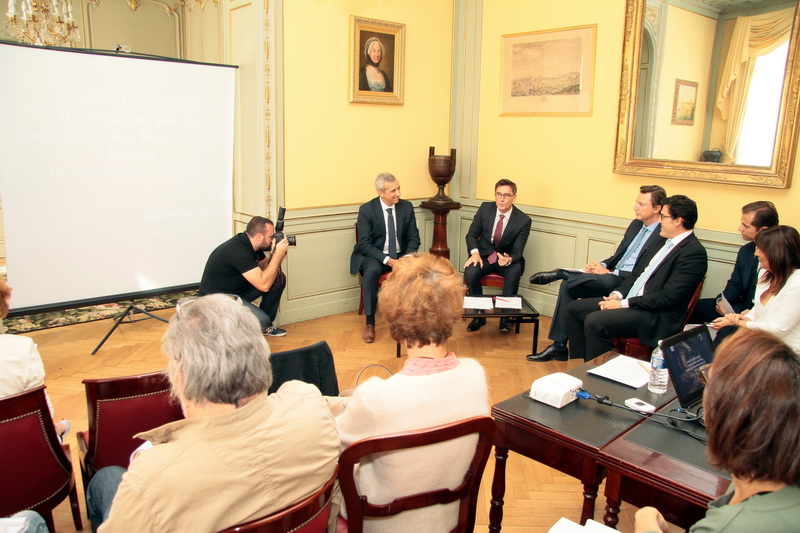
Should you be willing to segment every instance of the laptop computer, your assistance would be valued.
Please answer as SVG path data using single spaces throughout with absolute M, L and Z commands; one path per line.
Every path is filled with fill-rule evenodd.
M 707 326 L 701 325 L 682 332 L 662 341 L 660 345 L 671 380 L 682 408 L 688 409 L 698 407 L 703 398 L 704 385 L 700 379 L 698 373 L 699 367 L 712 362 L 714 353 L 714 346 Z

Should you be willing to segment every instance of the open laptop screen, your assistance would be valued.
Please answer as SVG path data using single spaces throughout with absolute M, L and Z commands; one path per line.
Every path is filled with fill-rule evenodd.
M 712 362 L 714 347 L 707 326 L 702 325 L 680 333 L 661 342 L 661 347 L 666 364 L 680 403 L 683 408 L 692 407 L 702 399 L 704 386 L 698 375 L 698 371 L 701 366 Z

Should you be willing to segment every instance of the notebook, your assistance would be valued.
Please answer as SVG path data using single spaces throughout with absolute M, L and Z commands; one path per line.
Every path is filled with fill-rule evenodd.
M 662 341 L 660 345 L 669 373 L 670 378 L 677 394 L 681 407 L 688 409 L 699 405 L 702 400 L 704 386 L 698 375 L 698 368 L 713 361 L 714 347 L 707 326 L 701 325 L 683 332 Z

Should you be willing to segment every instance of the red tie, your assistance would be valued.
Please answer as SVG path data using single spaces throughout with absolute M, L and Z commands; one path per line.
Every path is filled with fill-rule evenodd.
M 493 238 L 493 242 L 496 248 L 499 244 L 502 236 L 503 228 L 503 223 L 504 215 L 500 214 L 497 224 L 495 228 Z M 497 260 L 497 252 L 493 251 L 487 258 L 490 264 L 494 264 Z

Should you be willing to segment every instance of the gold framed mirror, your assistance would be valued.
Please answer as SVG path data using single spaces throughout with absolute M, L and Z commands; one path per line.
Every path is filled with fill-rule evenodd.
M 800 15 L 796 0 L 728 0 L 721 2 L 698 0 L 677 3 L 670 0 L 626 0 L 623 51 L 614 173 L 779 188 L 790 187 L 798 135 L 798 105 L 800 101 L 800 66 L 798 62 Z M 744 95 L 731 108 L 744 108 L 748 101 L 773 102 L 772 125 L 742 126 L 744 110 L 734 115 L 725 99 L 736 89 L 730 81 L 722 93 L 718 86 L 726 86 L 722 79 L 737 79 L 726 68 L 726 61 L 732 50 L 743 16 L 755 28 L 752 15 L 783 17 L 781 33 L 769 46 L 784 50 L 776 68 L 771 98 L 753 88 L 757 83 L 738 82 Z M 686 91 L 686 80 L 690 78 L 698 89 L 692 93 L 695 100 L 687 103 L 678 101 Z M 752 146 L 755 151 L 759 138 L 767 140 L 759 155 L 746 154 Z M 756 61 L 742 65 L 751 77 Z M 687 30 L 699 27 L 698 37 L 687 37 Z M 754 142 L 738 133 L 747 130 Z M 686 4 L 693 5 L 693 12 L 686 13 Z M 682 120 L 674 120 L 679 110 Z M 728 124 L 735 124 L 733 134 Z M 676 50 L 667 49 L 673 43 Z

